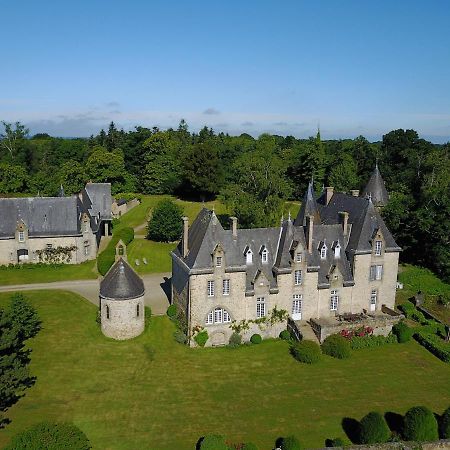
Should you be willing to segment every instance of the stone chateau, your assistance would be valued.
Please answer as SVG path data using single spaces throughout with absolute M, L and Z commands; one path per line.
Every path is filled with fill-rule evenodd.
M 240 331 L 246 341 L 254 332 L 266 337 L 278 337 L 279 332 L 289 326 L 294 332 L 315 334 L 321 342 L 327 335 L 346 329 L 373 328 L 375 334 L 387 334 L 400 316 L 394 311 L 399 252 L 401 251 L 380 215 L 379 210 L 388 202 L 388 194 L 377 166 L 361 196 L 357 190 L 349 194 L 334 192 L 333 187 L 326 187 L 317 200 L 310 182 L 297 217 L 292 221 L 290 217 L 275 228 L 238 229 L 236 218 L 231 218 L 231 230 L 224 230 L 213 211 L 203 209 L 190 227 L 185 217 L 183 237 L 177 249 L 172 252 L 172 300 L 177 305 L 187 324 L 189 343 L 195 345 L 194 334 L 203 328 L 208 331 L 208 345 L 226 345 L 236 325 L 240 325 Z M 289 318 L 281 317 L 280 310 L 287 312 Z
M 102 236 L 110 234 L 111 217 L 111 185 L 107 183 L 87 183 L 84 189 L 77 195 L 65 196 L 62 187 L 58 197 L 0 198 L 0 264 L 32 263 L 45 262 L 62 262 L 76 264 L 96 258 L 98 247 Z

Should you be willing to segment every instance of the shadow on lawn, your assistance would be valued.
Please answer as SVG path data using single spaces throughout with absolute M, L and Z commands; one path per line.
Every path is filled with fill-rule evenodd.
M 360 426 L 359 422 L 355 419 L 346 417 L 342 419 L 342 427 L 344 431 L 345 432 L 352 443 L 358 444 L 360 440 Z

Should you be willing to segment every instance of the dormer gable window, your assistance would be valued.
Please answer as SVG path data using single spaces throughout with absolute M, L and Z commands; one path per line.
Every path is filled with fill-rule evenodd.
M 246 258 L 246 264 L 252 264 L 253 260 L 253 253 L 251 249 L 247 246 L 245 250 L 244 249 L 244 254 Z
M 320 258 L 322 259 L 326 259 L 327 253 L 327 247 L 325 243 L 323 241 L 319 246 L 320 254 Z
M 381 256 L 382 252 L 382 241 L 380 240 L 376 240 L 374 246 L 374 251 L 376 256 Z
M 21 243 L 25 241 L 25 232 L 23 231 L 19 231 L 18 234 L 18 239 L 20 243 L 21 241 Z
M 217 256 L 216 259 L 216 267 L 221 267 L 222 265 L 222 256 Z
M 263 246 L 260 253 L 261 255 L 261 262 L 263 263 L 267 263 L 268 261 L 268 251 L 266 247 L 264 246 Z
M 302 253 L 301 251 L 297 251 L 295 254 L 295 262 L 300 263 L 298 262 L 302 262 Z
M 334 252 L 334 257 L 336 258 L 340 258 L 341 251 L 341 247 L 339 241 L 338 242 L 337 240 L 333 246 Z

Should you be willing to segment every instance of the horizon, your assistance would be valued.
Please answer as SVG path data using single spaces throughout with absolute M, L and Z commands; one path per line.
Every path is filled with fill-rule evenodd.
M 450 6 L 445 0 L 438 0 L 426 5 L 418 0 L 392 3 L 386 0 L 362 6 L 357 0 L 348 0 L 341 4 L 328 0 L 311 3 L 289 0 L 278 6 L 268 0 L 211 4 L 202 0 L 188 7 L 181 1 L 147 3 L 136 0 L 129 1 L 125 9 L 120 1 L 79 2 L 66 6 L 51 1 L 38 4 L 28 0 L 20 10 L 13 4 L 2 4 L 6 21 L 0 35 L 7 44 L 6 62 L 0 74 L 0 120 L 24 123 L 30 130 L 30 134 L 45 133 L 57 137 L 88 137 L 113 123 L 128 132 L 136 126 L 166 128 L 176 128 L 181 119 L 185 119 L 191 131 L 197 131 L 204 126 L 232 135 L 247 133 L 254 137 L 267 133 L 303 139 L 315 135 L 319 125 L 323 139 L 352 139 L 360 135 L 373 142 L 394 129 L 414 129 L 423 138 L 435 143 L 450 142 L 450 61 L 448 57 Z

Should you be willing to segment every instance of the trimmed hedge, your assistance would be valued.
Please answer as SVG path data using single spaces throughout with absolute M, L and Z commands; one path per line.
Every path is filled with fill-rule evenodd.
M 97 268 L 99 273 L 104 276 L 108 271 L 114 263 L 115 259 L 115 248 L 119 240 L 122 240 L 126 246 L 134 240 L 134 229 L 130 227 L 124 227 L 115 232 L 110 242 L 104 251 L 99 254 L 97 258 Z
M 281 439 L 281 444 L 280 446 L 282 450 L 301 450 L 301 446 L 298 440 L 295 436 L 291 435 L 292 436 L 285 437 Z
M 254 344 L 260 344 L 262 342 L 262 338 L 261 335 L 257 334 L 253 334 L 250 339 L 250 341 Z
M 440 433 L 440 438 L 443 439 L 450 439 L 450 407 L 449 406 L 444 412 L 440 419 L 439 427 Z
M 364 416 L 360 422 L 360 444 L 370 444 L 383 443 L 387 442 L 391 435 L 391 433 L 387 423 L 384 417 L 380 413 L 376 412 L 370 412 L 365 416 Z
M 402 304 L 397 307 L 402 311 L 406 318 L 411 318 L 412 315 L 416 310 L 415 306 L 411 303 L 410 302 L 406 302 Z
M 354 337 L 350 339 L 350 346 L 352 350 L 377 347 L 388 344 L 398 343 L 397 336 L 394 334 L 390 334 L 387 336 L 383 336 L 381 335 L 377 336 L 371 335 L 362 337 L 358 336 L 354 336 Z
M 279 337 L 280 339 L 285 340 L 287 341 L 291 339 L 291 335 L 289 331 L 288 330 L 284 330 L 280 332 Z
M 167 309 L 167 311 L 166 313 L 169 318 L 174 318 L 176 316 L 177 312 L 177 306 L 175 304 L 171 304 Z
M 194 338 L 195 342 L 201 347 L 204 347 L 208 339 L 208 334 L 207 330 L 203 330 L 195 335 Z
M 334 334 L 327 337 L 321 345 L 322 353 L 326 354 L 333 357 L 340 359 L 345 359 L 350 357 L 351 353 L 351 349 L 349 341 L 344 337 L 338 334 Z
M 419 343 L 436 356 L 443 361 L 450 364 L 450 343 L 446 342 L 442 339 L 436 335 L 420 331 L 413 336 Z
M 396 336 L 399 343 L 404 343 L 410 340 L 413 334 L 413 329 L 409 327 L 408 327 L 404 321 L 400 321 L 400 322 L 394 325 L 392 329 L 392 333 Z
M 307 340 L 303 340 L 305 341 L 296 342 L 291 345 L 290 351 L 294 358 L 301 362 L 309 364 L 317 363 L 320 359 L 321 355 L 321 350 L 319 345 L 315 342 Z
M 434 441 L 439 439 L 438 430 L 438 424 L 434 415 L 428 408 L 421 406 L 417 407 L 414 407 L 408 410 L 404 418 L 403 432 L 403 436 L 405 440 L 422 442 L 427 441 Z

